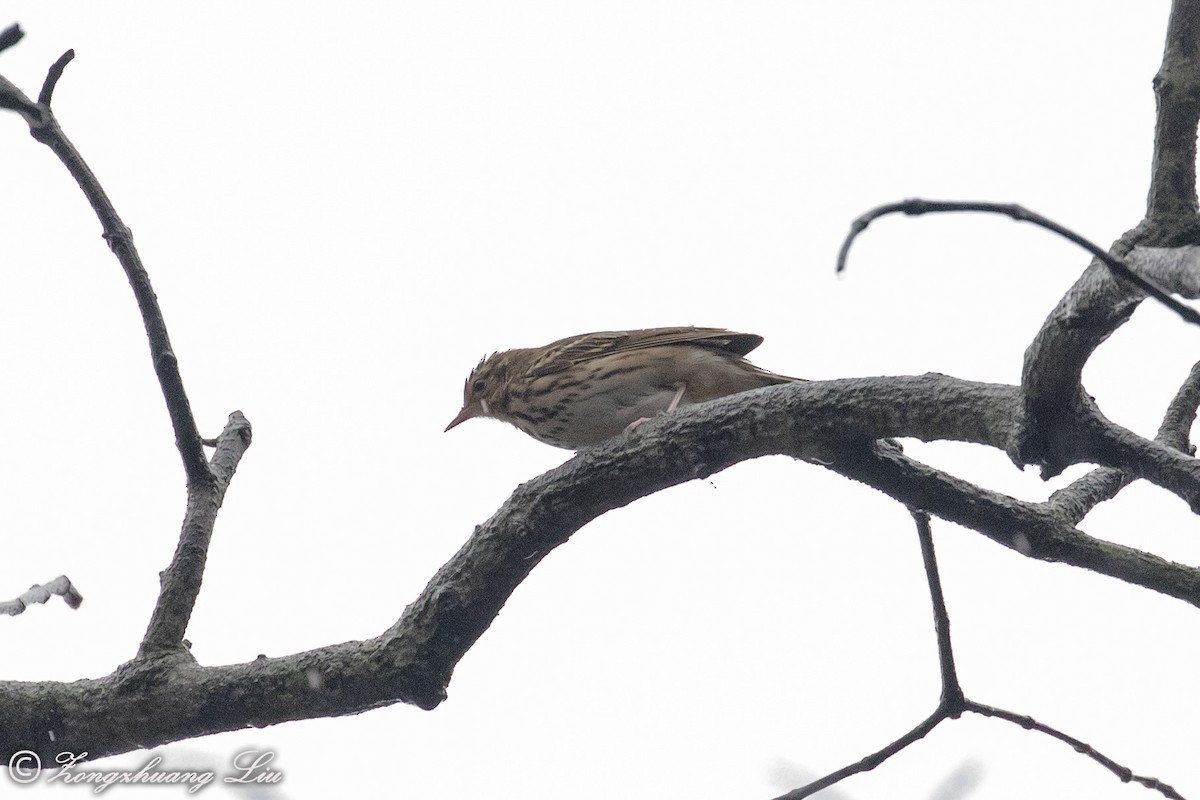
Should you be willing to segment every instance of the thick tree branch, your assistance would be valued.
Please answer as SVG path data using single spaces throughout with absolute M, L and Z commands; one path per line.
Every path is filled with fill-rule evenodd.
M 62 682 L 0 681 L 0 757 L 6 762 L 16 750 L 33 749 L 49 765 L 59 752 L 87 753 L 91 759 L 157 746 L 204 734 L 264 726 L 295 720 L 352 714 L 399 701 L 430 709 L 439 699 L 424 694 L 430 685 L 419 664 L 396 662 L 382 649 L 380 639 L 334 645 L 280 658 L 262 657 L 242 665 L 201 667 L 180 659 L 155 672 L 132 665 L 104 678 Z
M 938 375 L 915 377 L 841 380 L 770 387 L 678 411 L 640 426 L 633 434 L 594 449 L 521 486 L 440 571 L 392 629 L 396 648 L 415 649 L 447 683 L 455 664 L 487 628 L 509 594 L 550 551 L 595 517 L 666 487 L 711 474 L 741 460 L 774 453 L 817 459 L 828 468 L 879 489 L 910 507 L 920 508 L 975 530 L 1027 556 L 1086 568 L 1200 605 L 1200 570 L 1166 561 L 1151 554 L 1090 537 L 1040 503 L 1027 503 L 981 488 L 931 468 L 887 448 L 870 446 L 869 440 L 895 436 L 980 442 L 1003 448 L 1017 413 L 1017 388 L 967 382 Z
M 1108 274 L 1106 269 L 1094 262 L 1060 301 L 1048 317 L 1026 352 L 1022 381 L 1025 398 L 1021 431 L 1009 452 L 1016 462 L 1040 464 L 1045 477 L 1059 474 L 1067 464 L 1053 450 L 1050 439 L 1054 429 L 1080 400 L 1082 370 L 1094 350 L 1133 313 L 1142 298 L 1125 292 Z M 1129 253 L 1129 242 L 1146 234 L 1136 231 L 1114 246 L 1114 253 L 1127 254 L 1126 259 L 1135 270 L 1151 277 L 1164 289 L 1188 298 L 1200 297 L 1200 250 L 1193 246 L 1170 249 L 1140 247 Z
M 975 530 L 1000 544 L 1030 557 L 1072 565 L 1114 577 L 1200 606 L 1200 569 L 1175 563 L 1136 549 L 1094 538 L 1077 529 L 1062 517 L 1038 503 L 1028 503 L 976 486 L 894 452 L 862 448 L 855 451 L 844 451 L 842 459 L 828 466 L 831 470 L 871 485 L 904 504 L 926 510 L 937 516 Z
M 1098 467 L 1066 487 L 1052 494 L 1046 504 L 1050 509 L 1062 515 L 1073 524 L 1077 524 L 1100 503 L 1113 498 L 1123 488 L 1135 479 L 1119 469 L 1111 467 Z M 1189 442 L 1189 434 L 1200 405 L 1200 361 L 1193 367 L 1168 407 L 1155 439 L 1159 443 L 1193 457 L 1194 449 Z
M 1197 418 L 1197 413 L 1200 408 L 1200 362 L 1196 362 L 1169 405 L 1157 432 L 1155 440 L 1169 447 L 1191 455 L 1195 455 L 1195 448 L 1190 442 L 1190 432 Z
M 1027 355 L 1022 389 L 961 381 L 938 375 L 817 382 L 773 387 L 669 414 L 521 486 L 440 571 L 393 625 L 379 637 L 231 667 L 200 667 L 183 647 L 183 637 L 198 594 L 217 512 L 251 436 L 241 413 L 233 413 L 208 462 L 156 298 L 129 231 L 54 117 L 49 105 L 70 51 L 50 69 L 36 104 L 0 77 L 0 105 L 22 113 L 34 137 L 59 155 L 86 194 L 134 290 L 188 480 L 188 504 L 181 537 L 137 658 L 104 679 L 63 683 L 0 682 L 0 738 L 6 754 L 27 746 L 47 754 L 86 750 L 93 758 L 203 734 L 299 719 L 353 713 L 398 701 L 432 709 L 444 699 L 455 665 L 490 625 L 511 593 L 545 556 L 593 518 L 667 487 L 712 474 L 740 461 L 773 453 L 813 461 L 885 492 L 906 504 L 968 526 L 1027 556 L 1084 567 L 1200 605 L 1200 570 L 1085 535 L 1061 503 L 1025 503 L 942 473 L 872 441 L 891 436 L 967 441 L 1007 449 L 1019 463 L 1041 463 L 1046 474 L 1085 459 L 1166 486 L 1200 511 L 1200 466 L 1178 452 L 1178 443 L 1146 441 L 1104 419 L 1078 383 L 1082 366 L 1096 346 L 1130 315 L 1141 296 L 1121 281 L 1130 281 L 1194 320 L 1197 313 L 1167 296 L 1171 291 L 1193 298 L 1199 293 L 1195 256 L 1179 250 L 1135 260 L 1134 244 L 1194 241 L 1197 230 L 1194 169 L 1197 89 L 1196 61 L 1195 2 L 1176 2 L 1163 69 L 1158 77 L 1159 121 L 1148 223 L 1116 245 L 1112 255 L 1090 246 L 1097 259 L 1047 321 Z M 937 712 L 896 742 L 859 763 L 867 769 L 967 709 L 1044 729 L 1028 719 L 966 701 L 954 670 L 947 616 L 938 579 L 927 515 L 916 512 L 935 615 L 944 691 Z M 1119 774 L 1165 792 L 1174 790 L 1117 768 Z M 1146 277 L 1152 269 L 1176 275 L 1176 283 Z M 1174 436 L 1187 415 L 1185 408 L 1170 425 Z M 0 31 L 0 50 L 13 35 Z
M 822 460 L 828 468 L 882 490 L 908 505 L 965 525 L 1030 556 L 1084 567 L 1200 605 L 1200 571 L 1131 549 L 1090 538 L 1039 504 L 1023 503 L 945 475 L 870 440 L 894 435 L 972 441 L 1004 447 L 1017 412 L 1018 389 L 933 375 L 916 377 L 861 379 L 780 385 L 691 406 L 647 422 L 630 434 L 580 454 L 554 470 L 524 483 L 440 570 L 390 629 L 377 639 L 234 667 L 199 668 L 179 646 L 220 494 L 201 496 L 203 508 L 190 508 L 172 577 L 164 576 L 164 593 L 142 653 L 166 657 L 137 659 L 106 680 L 68 684 L 0 684 L 0 718 L 14 721 L 7 741 L 29 747 L 30 736 L 73 731 L 94 755 L 114 753 L 202 734 L 294 719 L 354 713 L 395 701 L 431 708 L 443 700 L 455 665 L 486 630 L 514 589 L 548 553 L 594 518 L 664 488 L 711 475 L 739 461 L 775 453 Z M 234 454 L 244 447 L 242 423 L 232 416 L 217 452 Z
M 36 124 L 41 124 L 43 115 L 43 108 L 33 102 L 14 84 L 0 75 L 0 108 L 16 111 L 32 126 Z
M 1056 233 L 1088 250 L 1095 257 L 1091 266 L 1057 305 L 1026 353 L 1022 382 L 1024 413 L 1018 435 L 1010 442 L 1009 453 L 1016 464 L 1040 464 L 1044 477 L 1053 477 L 1069 463 L 1050 447 L 1049 438 L 1071 406 L 1080 403 L 1082 369 L 1096 347 L 1131 315 L 1145 292 L 1180 315 L 1184 320 L 1200 326 L 1200 313 L 1170 296 L 1172 292 L 1192 299 L 1200 295 L 1200 258 L 1195 247 L 1141 249 L 1135 257 L 1129 254 L 1133 242 L 1150 237 L 1146 226 L 1116 245 L 1112 254 L 1063 226 L 1016 205 L 979 202 L 933 201 L 914 199 L 877 207 L 855 219 L 838 255 L 837 271 L 844 270 L 852 242 L 877 218 L 891 213 L 920 214 L 971 211 L 1002 214 L 1019 221 L 1028 221 Z M 1105 491 L 1113 491 L 1111 478 L 1104 483 Z
M 251 442 L 251 427 L 239 410 L 230 415 L 227 426 L 217 441 L 211 472 L 214 479 L 202 484 L 189 485 L 186 512 L 178 545 L 171 564 L 160 576 L 160 594 L 139 651 L 139 658 L 175 651 L 182 642 L 196 600 L 200 592 L 207 555 L 218 512 L 238 464 Z
M 1153 81 L 1157 107 L 1150 187 L 1147 204 L 1147 219 L 1166 228 L 1194 226 L 1198 210 L 1196 188 L 1197 126 L 1200 119 L 1200 5 L 1193 0 L 1174 0 L 1169 20 L 1162 63 Z
M 1200 242 L 1195 179 L 1197 122 L 1200 115 L 1200 4 L 1196 0 L 1176 0 L 1172 8 L 1163 62 L 1155 81 L 1158 111 L 1147 219 L 1115 244 L 1108 255 L 1091 248 L 1095 260 L 1054 309 L 1027 350 L 1022 378 L 1024 414 L 1018 436 L 1014 439 L 1009 453 L 1018 464 L 1039 464 L 1046 478 L 1058 474 L 1067 465 L 1048 450 L 1047 439 L 1071 406 L 1080 401 L 1082 369 L 1097 346 L 1127 320 L 1143 297 L 1114 280 L 1108 271 L 1137 245 L 1176 247 Z M 1161 289 L 1195 298 L 1198 279 L 1195 259 L 1190 257 L 1186 277 L 1175 284 L 1152 280 Z M 870 219 L 856 221 L 851 238 L 869 223 Z M 848 241 L 839 260 L 844 259 Z
M 1172 492 L 1188 503 L 1194 512 L 1200 514 L 1200 462 L 1188 454 L 1154 440 L 1146 439 L 1106 419 L 1090 398 L 1081 398 L 1077 412 L 1064 420 L 1051 437 L 1053 452 L 1065 463 L 1091 462 L 1117 468 L 1131 475 L 1143 478 Z
M 1157 113 L 1148 206 L 1145 220 L 1115 243 L 1111 253 L 1124 258 L 1134 246 L 1178 247 L 1200 243 L 1195 177 L 1197 124 L 1200 117 L 1200 4 L 1195 0 L 1176 0 L 1172 5 L 1163 60 L 1155 82 Z M 1128 293 L 1093 261 L 1048 317 L 1026 352 L 1022 383 L 1026 396 L 1021 435 L 1015 440 L 1012 455 L 1019 463 L 1041 464 L 1045 476 L 1057 475 L 1065 465 L 1054 460 L 1044 449 L 1046 438 L 1068 407 L 1079 400 L 1081 370 L 1097 346 L 1128 319 L 1142 298 Z M 1194 298 L 1196 293 L 1180 292 Z

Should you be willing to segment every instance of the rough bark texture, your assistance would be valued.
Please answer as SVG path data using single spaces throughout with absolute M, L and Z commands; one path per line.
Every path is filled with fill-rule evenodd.
M 200 439 L 150 281 L 128 233 L 92 173 L 63 134 L 49 106 L 54 87 L 71 56 L 56 62 L 36 103 L 0 77 L 0 106 L 24 116 L 34 137 L 57 153 L 92 203 L 137 298 L 188 482 L 188 502 L 176 555 L 163 574 L 161 593 L 137 657 L 104 678 L 72 682 L 0 682 L 0 757 L 29 747 L 48 759 L 67 749 L 100 757 L 206 734 L 299 719 L 355 713 L 399 701 L 430 709 L 442 702 L 456 664 L 488 628 L 512 592 L 548 553 L 597 516 L 670 486 L 711 475 L 741 461 L 769 454 L 788 455 L 874 487 L 914 509 L 959 523 L 1029 557 L 1079 566 L 1200 606 L 1200 570 L 1094 538 L 1075 527 L 1091 509 L 1136 479 L 1148 480 L 1180 497 L 1200 513 L 1200 469 L 1187 440 L 1200 396 L 1200 370 L 1192 370 L 1152 441 L 1107 421 L 1079 381 L 1094 349 L 1129 317 L 1143 297 L 1099 262 L 1090 264 L 1050 314 L 1027 350 L 1021 386 L 976 383 L 942 375 L 861 378 L 781 385 L 730 397 L 660 417 L 521 485 L 490 519 L 478 527 L 390 628 L 375 638 L 236 665 L 213 667 L 196 664 L 183 638 L 197 597 L 219 507 L 250 440 L 250 425 L 237 411 L 217 441 Z M 1163 65 L 1155 81 L 1158 114 L 1147 216 L 1110 251 L 1159 287 L 1184 298 L 1200 297 L 1200 238 L 1195 191 L 1196 127 L 1200 112 L 1200 0 L 1179 0 L 1173 8 Z M 1024 502 L 970 483 L 906 457 L 888 438 L 962 441 L 1005 450 L 1019 465 L 1036 464 L 1049 476 L 1084 461 L 1102 467 L 1041 503 Z M 21 37 L 0 31 L 0 50 Z

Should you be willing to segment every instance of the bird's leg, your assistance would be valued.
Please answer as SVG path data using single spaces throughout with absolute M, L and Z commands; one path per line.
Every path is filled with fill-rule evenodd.
M 685 391 L 686 386 L 682 384 L 678 387 L 677 391 L 668 407 L 664 413 L 669 413 L 675 410 L 678 406 Z
M 674 396 L 666 409 L 662 413 L 669 413 L 677 409 L 684 393 L 686 389 L 686 385 L 681 384 L 678 388 Z M 647 417 L 642 417 L 633 421 L 625 428 L 624 433 L 629 433 L 637 427 L 651 418 Z

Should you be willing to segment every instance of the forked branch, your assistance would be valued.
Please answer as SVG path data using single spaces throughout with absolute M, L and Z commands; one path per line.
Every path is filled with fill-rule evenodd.
M 239 411 L 231 414 L 225 432 L 217 439 L 213 461 L 210 465 L 189 402 L 161 308 L 128 227 L 122 221 L 101 184 L 61 128 L 50 106 L 54 90 L 73 54 L 69 49 L 49 69 L 36 104 L 32 102 L 12 83 L 0 76 L 0 107 L 18 111 L 27 122 L 33 138 L 51 148 L 78 183 L 100 221 L 104 237 L 120 263 L 133 290 L 148 338 L 152 363 L 164 397 L 187 479 L 188 494 L 187 509 L 174 559 L 162 575 L 160 594 L 139 651 L 139 658 L 170 651 L 178 654 L 200 588 L 207 554 L 218 511 L 236 467 L 251 440 L 249 423 Z M 15 26 L 0 33 L 0 46 L 18 40 L 21 34 Z
M 1098 467 L 1052 495 L 1046 502 L 1046 507 L 1062 515 L 1073 524 L 1078 524 L 1097 505 L 1116 496 L 1119 491 L 1134 481 L 1135 477 L 1115 467 Z M 1167 408 L 1155 439 L 1161 444 L 1194 457 L 1195 449 L 1189 440 L 1189 433 L 1196 419 L 1200 398 L 1200 362 L 1196 362 Z
M 1065 743 L 1103 766 L 1125 782 L 1136 782 L 1174 800 L 1184 800 L 1171 786 L 1157 779 L 1138 775 L 1103 754 L 1087 743 L 1024 715 L 981 704 L 967 699 L 960 684 L 955 667 L 949 619 L 938 570 L 929 515 L 923 511 L 911 510 L 917 529 L 932 607 L 941 678 L 941 696 L 937 707 L 931 715 L 912 729 L 884 747 L 858 761 L 781 796 L 776 800 L 801 800 L 850 776 L 874 769 L 899 752 L 923 738 L 943 721 L 957 719 L 966 711 L 1011 722 L 1029 730 L 1035 730 Z

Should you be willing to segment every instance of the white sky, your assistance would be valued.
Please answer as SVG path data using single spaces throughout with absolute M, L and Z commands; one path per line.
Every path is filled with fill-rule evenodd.
M 202 664 L 236 663 L 379 634 L 515 486 L 568 457 L 493 421 L 441 431 L 460 406 L 462 379 L 482 354 L 589 330 L 688 324 L 723 326 L 765 335 L 755 363 L 808 378 L 934 372 L 1015 384 L 1029 337 L 1088 260 L 1082 252 L 1029 227 L 984 217 L 894 218 L 876 224 L 856 246 L 846 278 L 834 278 L 834 254 L 852 218 L 874 205 L 911 196 L 1019 201 L 1106 245 L 1142 217 L 1167 2 L 713 2 L 286 4 L 43 3 L 20 0 L 5 10 L 29 35 L 0 56 L 0 72 L 35 95 L 48 65 L 69 46 L 77 51 L 55 95 L 57 114 L 132 228 L 164 308 L 198 421 L 211 437 L 238 408 L 254 423 L 254 442 L 225 501 L 188 639 Z M 404 706 L 186 742 L 166 750 L 176 762 L 220 768 L 249 744 L 276 750 L 291 800 L 337 795 L 458 798 L 769 797 L 868 754 L 923 719 L 936 705 L 938 670 L 918 547 L 907 512 L 884 496 L 809 465 L 774 457 L 634 503 L 591 524 L 539 566 L 455 673 L 448 702 L 431 713 Z M 0 120 L 0 217 L 5 243 L 0 313 L 6 428 L 0 511 L 6 530 L 0 597 L 66 572 L 87 597 L 78 613 L 56 601 L 5 623 L 4 678 L 68 680 L 105 675 L 136 652 L 183 514 L 183 475 L 130 291 L 83 198 L 56 159 L 10 114 Z M 1136 771 L 1200 794 L 1196 721 L 1200 614 L 1185 604 L 1076 569 L 1030 561 L 950 524 L 934 521 L 961 676 L 968 695 L 1062 728 Z M 973 800 L 1016 797 L 1150 798 L 1059 743 L 996 721 L 961 719 L 827 797 L 926 799 L 955 774 L 967 774 Z M 1148 434 L 1197 353 L 1197 336 L 1159 308 L 1145 307 L 1098 352 L 1084 379 L 1108 416 Z M 1200 560 L 1200 525 L 1177 498 L 1138 484 L 1086 520 L 1085 530 L 1191 564 Z M 1020 497 L 1039 500 L 1084 469 L 1047 484 L 980 447 L 910 445 L 909 453 Z M 183 789 L 115 789 L 108 794 L 179 795 Z M 105 764 L 144 764 L 140 752 Z

